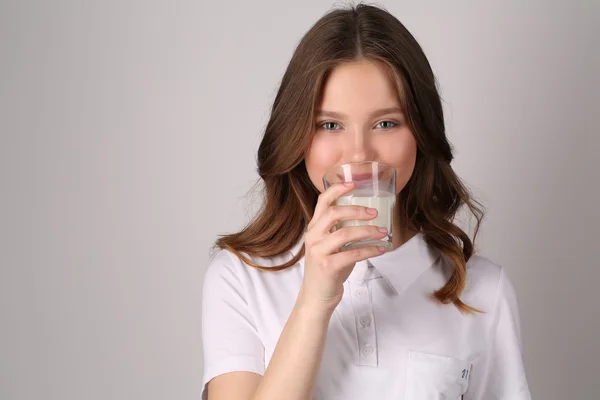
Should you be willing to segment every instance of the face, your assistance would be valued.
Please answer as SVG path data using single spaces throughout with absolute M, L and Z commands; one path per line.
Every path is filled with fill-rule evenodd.
M 306 167 L 312 183 L 322 192 L 324 191 L 322 177 L 328 169 L 350 162 L 377 161 L 392 165 L 396 170 L 396 195 L 402 190 L 411 177 L 415 165 L 417 149 L 416 141 L 412 132 L 406 125 L 395 85 L 382 63 L 367 60 L 339 65 L 331 73 L 325 85 L 321 103 L 317 105 L 315 116 L 315 133 L 305 158 Z

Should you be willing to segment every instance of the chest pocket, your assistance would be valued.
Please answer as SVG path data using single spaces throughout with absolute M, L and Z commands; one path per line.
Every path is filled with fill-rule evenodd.
M 405 400 L 459 400 L 466 391 L 468 386 L 469 378 L 471 371 L 471 362 L 449 357 L 410 350 L 408 354 L 406 384 Z

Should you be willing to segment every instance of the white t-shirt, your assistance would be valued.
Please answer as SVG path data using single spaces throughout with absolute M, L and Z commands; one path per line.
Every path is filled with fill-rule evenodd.
M 522 358 L 519 312 L 515 290 L 502 267 L 479 255 L 472 256 L 467 265 L 466 288 L 460 297 L 463 302 L 488 313 L 469 315 L 462 314 L 453 304 L 443 305 L 430 297 L 431 293 L 445 284 L 451 271 L 440 251 L 427 245 L 421 232 L 414 237 L 397 249 L 357 264 L 344 285 L 344 297 L 331 316 L 323 357 L 315 387 L 314 400 L 391 399 L 417 400 L 460 399 L 464 393 L 464 400 L 527 400 L 531 398 Z M 207 398 L 206 384 L 214 377 L 231 371 L 248 371 L 263 375 L 269 363 L 280 335 L 295 303 L 303 279 L 304 257 L 294 266 L 278 272 L 261 271 L 247 265 L 229 251 L 220 250 L 211 261 L 204 279 L 202 313 L 204 362 L 203 399 Z M 250 259 L 262 266 L 275 266 L 290 260 L 301 248 L 301 241 L 289 253 L 269 259 L 254 257 Z

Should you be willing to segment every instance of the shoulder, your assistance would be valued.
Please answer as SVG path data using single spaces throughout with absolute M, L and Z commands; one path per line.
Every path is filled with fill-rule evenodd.
M 244 269 L 239 260 L 230 251 L 222 249 L 217 249 L 211 256 L 205 270 L 203 282 L 203 292 L 204 296 L 224 294 L 223 291 L 227 289 L 233 289 L 243 287 L 243 281 Z
M 204 278 L 205 286 L 209 283 L 225 282 L 242 284 L 246 281 L 258 279 L 265 275 L 270 275 L 274 273 L 270 271 L 263 271 L 252 266 L 230 250 L 224 249 L 217 249 L 210 258 L 206 269 Z M 285 252 L 280 255 L 272 257 L 263 257 L 253 256 L 243 252 L 240 254 L 252 263 L 267 268 L 278 266 L 287 262 L 293 257 L 292 252 Z M 279 272 L 285 274 L 285 270 Z M 294 269 L 291 266 L 288 270 Z
M 479 305 L 485 310 L 491 310 L 497 302 L 498 297 L 503 296 L 504 292 L 514 293 L 514 289 L 506 273 L 506 269 L 501 265 L 484 256 L 478 254 L 472 256 L 467 263 L 465 288 L 461 296 L 467 303 L 470 301 Z
M 207 266 L 202 286 L 202 298 L 203 308 L 217 310 L 216 315 L 234 305 L 236 309 L 243 309 L 254 310 L 255 316 L 263 312 L 265 308 L 284 309 L 283 305 L 296 299 L 303 277 L 303 268 L 299 263 L 283 270 L 277 271 L 261 270 L 249 265 L 232 252 L 223 249 L 216 252 Z M 281 265 L 292 258 L 292 254 L 268 258 L 250 257 L 246 254 L 241 254 L 245 257 L 249 257 L 249 261 L 263 267 Z
M 501 265 L 482 255 L 476 254 L 471 257 L 467 263 L 466 267 L 467 271 L 467 280 L 475 283 L 498 284 L 503 268 Z

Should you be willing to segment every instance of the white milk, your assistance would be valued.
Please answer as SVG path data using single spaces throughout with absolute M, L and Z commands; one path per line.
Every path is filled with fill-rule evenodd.
M 356 190 L 348 195 L 337 198 L 336 205 L 356 205 L 373 208 L 377 209 L 378 213 L 377 217 L 371 220 L 355 220 L 343 221 L 336 225 L 336 229 L 347 226 L 353 226 L 372 225 L 387 228 L 389 235 L 380 240 L 370 240 L 350 243 L 344 247 L 344 249 L 377 245 L 387 247 L 391 246 L 393 221 L 393 212 L 396 198 L 394 194 L 386 191 L 379 191 L 378 195 L 374 196 L 371 189 L 366 194 Z

